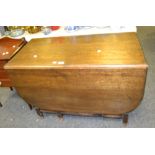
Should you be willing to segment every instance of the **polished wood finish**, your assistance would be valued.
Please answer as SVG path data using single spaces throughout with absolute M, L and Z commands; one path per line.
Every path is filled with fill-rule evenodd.
M 13 55 L 17 53 L 16 52 L 22 47 L 25 42 L 25 39 L 24 38 L 22 39 L 14 39 L 6 37 L 2 38 L 0 40 L 0 60 L 10 60 Z
M 11 81 L 9 78 L 7 73 L 5 69 L 4 71 L 4 65 L 19 51 L 26 43 L 25 39 L 24 38 L 22 39 L 14 39 L 6 37 L 5 37 L 1 39 L 0 40 L 0 77 L 1 87 L 10 87 L 12 86 Z
M 9 64 L 7 64 L 6 68 L 11 69 L 35 69 L 62 68 L 81 68 L 98 67 L 96 68 L 103 67 L 109 67 L 119 65 L 126 67 L 132 65 L 136 65 L 146 68 L 146 64 L 142 50 L 136 35 L 136 33 L 124 33 L 122 34 L 110 34 L 86 36 L 58 37 L 53 38 L 33 39 L 17 54 L 15 58 L 11 60 Z
M 117 68 L 109 69 L 81 69 L 49 70 L 33 70 L 33 74 L 31 70 L 9 70 L 10 76 L 13 82 L 14 86 L 21 96 L 32 105 L 41 109 L 48 110 L 72 112 L 87 113 L 91 113 L 116 114 L 120 114 L 128 112 L 134 109 L 139 103 L 143 97 L 145 80 L 146 75 L 146 71 L 143 69 L 130 68 L 130 69 L 123 68 L 115 69 Z
M 117 115 L 121 116 L 135 109 L 139 104 L 143 97 L 147 70 L 147 64 L 137 37 L 136 33 L 124 33 L 120 34 L 112 34 L 66 37 L 62 37 L 39 39 L 33 39 L 5 66 L 12 80 L 13 84 L 20 96 L 24 98 L 28 103 L 40 109 L 40 111 L 51 111 L 65 113 L 101 115 Z M 126 123 L 127 117 L 124 117 L 124 121 Z

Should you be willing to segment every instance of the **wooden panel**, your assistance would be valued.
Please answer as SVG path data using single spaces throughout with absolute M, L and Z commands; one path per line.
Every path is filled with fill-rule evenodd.
M 57 69 L 53 70 L 47 69 L 49 70 L 9 70 L 10 74 L 10 78 L 16 81 L 14 84 L 15 87 L 40 87 L 38 88 L 48 87 L 56 89 L 92 89 L 96 88 L 103 89 L 101 88 L 108 89 L 126 89 L 135 88 L 135 84 L 136 84 L 138 88 L 143 87 L 142 82 L 143 84 L 145 74 L 145 70 L 143 69 L 138 69 L 134 68 L 130 69 L 117 69 L 113 68 L 115 69 L 104 69 L 106 70 L 100 69 L 71 69 L 61 70 Z
M 97 66 L 98 67 L 102 67 L 105 65 L 140 65 L 147 66 L 145 62 L 144 56 L 140 45 L 138 41 L 136 33 L 124 33 L 120 34 L 112 34 L 104 35 L 106 34 L 98 35 L 79 36 L 67 37 L 57 37 L 53 38 L 35 39 L 31 40 L 5 67 L 7 69 L 23 69 L 56 68 L 66 68 L 71 67 L 75 68 L 93 67 Z
M 0 60 L 0 69 L 4 69 L 4 65 L 9 61 L 5 60 Z
M 42 88 L 44 89 L 28 88 L 16 88 L 20 95 L 30 104 L 43 110 L 50 111 L 56 111 L 72 113 L 76 113 L 97 114 L 103 114 L 116 115 L 123 114 L 129 112 L 134 109 L 138 106 L 141 100 L 136 97 L 136 98 L 130 97 L 131 93 L 130 92 L 134 90 L 129 90 L 129 96 L 121 91 L 117 92 L 113 91 L 95 90 L 65 90 L 56 90 L 48 89 Z M 33 92 L 35 92 L 35 96 L 34 94 Z
M 137 68 L 129 69 L 115 69 L 100 69 L 90 70 L 86 69 L 80 70 L 75 69 L 57 70 L 33 70 L 33 74 L 31 70 L 8 70 L 11 78 L 13 82 L 13 86 L 15 86 L 19 94 L 30 104 L 45 110 L 49 110 L 69 112 L 90 113 L 116 114 L 121 114 L 130 111 L 135 108 L 143 97 L 145 81 L 146 73 L 146 69 L 135 69 Z
M 9 60 L 22 46 L 27 42 L 23 39 L 14 39 L 6 37 L 5 37 L 1 39 L 0 40 L 0 60 Z
M 8 75 L 6 71 L 5 69 L 4 71 L 4 66 L 14 54 L 15 55 L 26 43 L 25 39 L 14 39 L 6 37 L 5 37 L 1 39 L 0 40 L 0 77 L 1 87 L 11 87 L 12 85 L 11 80 L 10 80 Z
M 1 82 L 0 87 L 11 87 L 12 85 L 11 80 L 9 79 L 0 79 L 0 84 Z
M 5 79 L 9 78 L 6 70 L 2 69 L 0 69 L 0 79 Z

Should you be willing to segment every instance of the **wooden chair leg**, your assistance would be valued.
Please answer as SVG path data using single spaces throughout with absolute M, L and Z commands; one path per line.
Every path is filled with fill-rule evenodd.
M 126 124 L 128 123 L 128 114 L 125 114 L 121 117 L 123 117 L 122 120 L 123 118 L 123 123 Z
M 3 107 L 2 103 L 0 101 L 0 107 Z
M 13 91 L 13 87 L 10 87 L 10 90 Z
M 43 112 L 40 111 L 40 109 L 36 109 L 36 113 L 41 117 L 44 117 Z

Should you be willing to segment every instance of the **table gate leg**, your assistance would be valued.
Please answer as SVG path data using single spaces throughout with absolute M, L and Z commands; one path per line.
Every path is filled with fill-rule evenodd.
M 36 109 L 36 113 L 41 117 L 44 117 L 43 112 L 40 111 L 40 109 Z
M 123 117 L 122 120 L 123 118 L 123 123 L 126 124 L 128 123 L 128 114 L 125 114 L 121 117 Z
M 0 107 L 3 107 L 2 103 L 0 101 Z

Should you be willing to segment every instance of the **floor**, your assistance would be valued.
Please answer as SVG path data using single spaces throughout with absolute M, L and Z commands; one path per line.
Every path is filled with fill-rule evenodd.
M 45 114 L 44 118 L 39 117 L 34 110 L 31 111 L 23 99 L 22 99 L 17 95 L 16 90 L 12 91 L 8 88 L 0 88 L 0 100 L 4 106 L 0 110 L 0 127 L 13 128 L 25 128 L 29 127 L 36 128 L 36 127 L 41 128 L 45 127 L 62 128 L 80 128 L 78 127 L 85 128 L 83 127 L 90 128 L 120 128 L 124 127 L 135 128 L 141 128 L 148 127 L 152 128 L 155 127 L 155 94 L 154 96 L 155 88 L 155 32 L 155 27 L 138 27 L 138 36 L 144 51 L 146 59 L 149 65 L 149 69 L 147 78 L 144 98 L 139 107 L 129 114 L 129 123 L 126 125 L 122 124 L 122 119 L 115 119 L 99 117 L 89 117 L 77 116 L 65 115 L 63 119 L 58 118 L 56 114 Z

